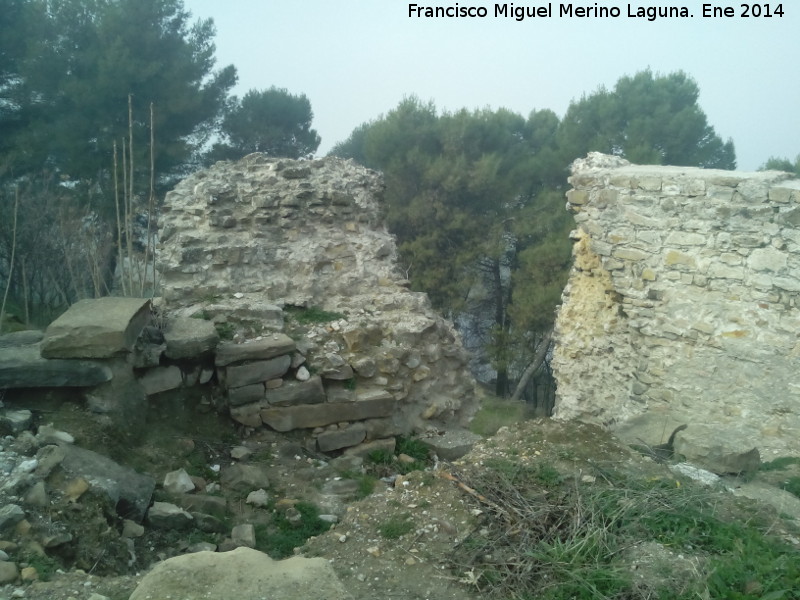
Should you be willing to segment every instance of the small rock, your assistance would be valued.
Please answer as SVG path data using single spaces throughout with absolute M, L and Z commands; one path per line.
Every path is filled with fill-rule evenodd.
M 416 462 L 414 458 L 406 454 L 402 453 L 400 454 L 399 454 L 397 458 L 399 462 L 406 464 L 412 464 Z
M 38 580 L 39 576 L 38 572 L 35 567 L 29 567 L 24 567 L 20 572 L 20 577 L 21 581 L 26 582 L 30 582 Z
M 163 486 L 164 490 L 171 494 L 179 494 L 192 491 L 196 488 L 188 473 L 183 468 L 166 474 L 164 479 Z
M 73 444 L 75 440 L 73 436 L 66 432 L 54 428 L 51 424 L 40 426 L 35 437 L 40 444 L 55 444 L 62 443 Z
M 379 557 L 381 554 L 380 550 L 377 546 L 373 546 L 366 549 L 366 551 L 371 555 L 375 557 Z
M 13 526 L 17 524 L 23 520 L 25 516 L 25 511 L 19 506 L 15 504 L 8 504 L 0 508 L 0 531 Z
M 171 503 L 159 502 L 154 502 L 147 513 L 148 521 L 155 527 L 166 529 L 186 529 L 193 523 L 194 519 L 188 512 Z
M 74 503 L 90 488 L 90 484 L 82 477 L 77 477 L 66 484 L 64 492 L 67 498 Z
M 19 576 L 19 571 L 16 563 L 3 561 L 0 561 L 0 584 L 5 584 L 15 582 Z
M 45 507 L 49 505 L 49 499 L 46 490 L 44 481 L 40 480 L 30 488 L 24 497 L 24 502 L 27 504 L 38 507 Z
M 126 519 L 123 523 L 123 527 L 121 535 L 124 538 L 129 538 L 140 537 L 144 534 L 145 528 L 141 525 L 133 521 Z
M 64 544 L 70 542 L 73 538 L 71 534 L 67 532 L 62 532 L 56 534 L 47 536 L 42 539 L 42 546 L 45 548 L 53 548 Z
M 244 446 L 236 446 L 231 449 L 230 454 L 232 458 L 238 460 L 242 460 L 247 458 L 252 455 L 252 451 L 248 448 Z
M 248 494 L 246 501 L 247 504 L 251 504 L 258 507 L 263 507 L 267 505 L 269 501 L 268 493 L 263 489 L 259 489 Z
M 256 544 L 255 532 L 253 524 L 241 524 L 233 527 L 231 534 L 231 539 L 237 547 L 243 547 L 254 548 Z
M 308 370 L 305 366 L 301 366 L 297 369 L 295 377 L 299 381 L 304 382 L 309 380 L 311 376 L 310 372 Z
M 322 521 L 335 524 L 336 523 L 338 523 L 339 519 L 340 518 L 336 515 L 332 514 L 321 514 L 317 517 Z

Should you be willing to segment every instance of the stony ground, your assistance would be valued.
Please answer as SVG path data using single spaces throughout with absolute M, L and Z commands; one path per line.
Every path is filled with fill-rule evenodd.
M 454 463 L 438 462 L 424 470 L 398 475 L 390 464 L 373 473 L 379 477 L 371 494 L 358 500 L 341 492 L 357 474 L 345 462 L 305 451 L 300 441 L 264 431 L 247 435 L 205 411 L 201 404 L 155 407 L 147 441 L 139 447 L 127 449 L 123 456 L 110 440 L 96 439 L 79 407 L 72 403 L 50 408 L 39 416 L 74 434 L 77 441 L 105 451 L 162 481 L 164 474 L 182 464 L 205 470 L 212 476 L 214 466 L 232 463 L 231 448 L 244 446 L 252 453 L 244 460 L 264 468 L 271 483 L 269 493 L 276 500 L 303 500 L 318 505 L 322 511 L 339 515 L 339 520 L 329 531 L 311 539 L 297 552 L 329 559 L 340 579 L 356 600 L 399 598 L 410 600 L 440 600 L 481 598 L 474 569 L 468 564 L 459 564 L 455 550 L 469 535 L 485 526 L 492 512 L 486 499 L 472 486 L 486 465 L 508 460 L 523 465 L 547 464 L 566 476 L 589 482 L 611 468 L 653 479 L 676 477 L 667 467 L 635 453 L 599 428 L 534 419 L 503 429 L 478 444 L 471 453 Z M 108 571 L 101 576 L 89 569 L 66 568 L 53 573 L 48 581 L 0 586 L 0 600 L 16 597 L 39 600 L 127 600 L 149 563 L 184 552 L 196 539 L 188 532 L 177 534 L 149 530 L 137 543 L 138 561 L 134 571 L 119 563 L 120 576 Z M 697 567 L 686 558 L 643 542 L 636 560 L 659 560 L 678 570 Z M 246 504 L 240 495 L 228 497 L 233 522 L 263 523 L 269 520 L 265 510 Z M 766 474 L 755 482 L 729 481 L 732 487 L 771 499 L 778 495 L 773 485 L 787 473 Z M 800 501 L 781 505 L 780 511 L 800 523 Z M 102 537 L 93 540 L 99 558 L 104 552 Z M 206 465 L 196 465 L 198 456 L 204 457 Z

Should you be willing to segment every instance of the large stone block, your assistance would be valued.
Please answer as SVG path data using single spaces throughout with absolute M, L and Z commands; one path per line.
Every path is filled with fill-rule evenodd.
M 0 389 L 9 388 L 58 387 L 88 387 L 111 381 L 112 373 L 108 366 L 100 362 L 87 360 L 45 359 L 41 357 L 39 343 L 20 346 L 9 345 L 0 348 Z
M 378 399 L 358 401 L 347 403 L 328 403 L 263 409 L 260 413 L 263 423 L 278 431 L 284 432 L 299 429 L 323 426 L 345 421 L 357 421 L 373 418 L 386 417 L 392 414 L 395 401 L 391 398 L 378 398 Z
M 183 378 L 180 367 L 174 366 L 158 367 L 149 370 L 138 380 L 147 395 L 151 395 L 178 388 L 183 384 Z
M 290 406 L 300 404 L 317 404 L 325 402 L 326 396 L 320 376 L 314 376 L 304 382 L 288 383 L 279 388 L 267 390 L 266 395 L 266 399 L 269 404 L 276 406 Z
M 175 318 L 170 320 L 164 334 L 166 345 L 165 355 L 169 358 L 174 359 L 194 358 L 210 352 L 215 348 L 219 341 L 219 336 L 212 322 L 200 319 L 188 318 Z
M 319 450 L 323 452 L 328 452 L 358 445 L 366 438 L 366 429 L 363 424 L 355 424 L 344 429 L 324 432 L 319 435 L 317 439 L 317 445 Z
M 287 355 L 283 355 L 272 359 L 251 362 L 246 364 L 230 366 L 226 367 L 224 376 L 225 382 L 228 388 L 235 388 L 262 382 L 281 377 L 287 372 L 291 364 L 291 356 Z
M 250 340 L 240 344 L 225 342 L 219 344 L 216 351 L 215 362 L 216 366 L 225 366 L 233 363 L 254 360 L 264 360 L 291 353 L 295 350 L 295 342 L 285 334 L 276 333 L 259 340 Z
M 150 300 L 141 298 L 105 297 L 103 298 L 80 300 L 73 305 L 47 328 L 41 347 L 41 353 L 44 358 L 107 358 L 131 351 L 138 336 L 150 318 Z

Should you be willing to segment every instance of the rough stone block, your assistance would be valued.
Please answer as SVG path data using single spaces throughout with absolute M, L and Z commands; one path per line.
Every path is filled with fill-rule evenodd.
M 180 387 L 183 382 L 181 371 L 179 367 L 173 365 L 166 367 L 158 367 L 149 370 L 138 380 L 147 395 L 151 395 Z
M 174 359 L 194 358 L 210 352 L 215 348 L 219 341 L 219 336 L 212 322 L 201 319 L 189 318 L 175 318 L 170 320 L 164 334 L 166 345 L 165 355 L 169 358 Z
M 228 388 L 233 388 L 240 387 L 281 377 L 288 371 L 291 363 L 291 358 L 288 354 L 271 359 L 256 361 L 240 365 L 229 366 L 225 368 L 225 380 Z
M 43 358 L 107 358 L 131 351 L 138 336 L 150 318 L 150 300 L 141 298 L 104 297 L 103 298 L 80 300 L 74 304 L 48 327 L 42 340 L 41 353 Z
M 229 388 L 228 393 L 229 406 L 237 406 L 257 402 L 264 399 L 264 393 L 265 389 L 263 383 L 259 383 L 230 389 Z
M 324 432 L 317 437 L 317 445 L 319 450 L 323 452 L 328 452 L 357 445 L 364 441 L 366 434 L 366 428 L 361 424 L 356 424 L 344 429 Z
M 250 340 L 240 344 L 229 342 L 224 342 L 219 345 L 216 350 L 215 365 L 220 366 L 225 366 L 233 363 L 252 360 L 264 360 L 291 353 L 295 351 L 295 342 L 284 334 L 276 333 L 259 340 Z
M 89 360 L 45 359 L 40 356 L 40 348 L 38 343 L 18 346 L 8 345 L 0 347 L 0 389 L 9 388 L 48 387 L 87 387 L 97 385 L 112 380 L 112 371 L 103 363 Z
M 299 429 L 323 426 L 344 421 L 357 421 L 374 418 L 386 417 L 391 415 L 394 407 L 394 398 L 380 398 L 346 403 L 330 403 L 263 409 L 260 414 L 263 422 L 275 430 L 283 432 Z
M 243 406 L 233 407 L 230 410 L 231 418 L 245 426 L 250 427 L 260 427 L 262 423 L 260 412 L 263 408 L 258 404 L 248 404 Z
M 320 376 L 313 376 L 308 381 L 295 383 L 289 382 L 279 388 L 266 390 L 266 399 L 270 405 L 279 406 L 289 406 L 301 404 L 317 404 L 325 402 L 326 396 Z

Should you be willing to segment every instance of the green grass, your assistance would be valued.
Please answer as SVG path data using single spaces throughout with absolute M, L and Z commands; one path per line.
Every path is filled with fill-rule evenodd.
M 484 437 L 493 436 L 502 426 L 510 426 L 521 421 L 526 418 L 526 405 L 522 402 L 513 403 L 506 399 L 502 399 L 485 393 L 481 401 L 481 406 L 470 424 L 470 431 Z
M 456 573 L 471 571 L 478 580 L 472 582 L 485 597 L 494 599 L 607 600 L 726 598 L 736 600 L 800 600 L 800 553 L 772 534 L 776 518 L 754 514 L 751 506 L 690 483 L 668 479 L 648 480 L 633 478 L 621 473 L 609 473 L 599 485 L 561 476 L 551 464 L 521 464 L 516 460 L 497 458 L 485 461 L 483 468 L 461 479 L 487 500 L 480 503 L 487 518 L 457 547 L 451 559 Z M 643 542 L 659 550 L 648 564 Z M 638 571 L 631 568 L 630 559 L 642 560 Z
M 381 536 L 389 540 L 396 540 L 410 532 L 414 529 L 414 525 L 410 520 L 410 514 L 403 514 L 403 515 L 391 518 L 378 526 L 378 530 Z
M 274 559 L 279 560 L 293 555 L 294 548 L 302 546 L 308 538 L 319 535 L 329 530 L 331 524 L 320 519 L 317 507 L 310 503 L 300 502 L 294 506 L 301 515 L 300 523 L 295 524 L 291 523 L 282 512 L 275 512 L 270 523 L 256 526 L 256 549 L 265 553 Z
M 780 457 L 771 461 L 762 463 L 759 469 L 761 471 L 768 471 L 783 470 L 795 464 L 800 464 L 800 457 Z

